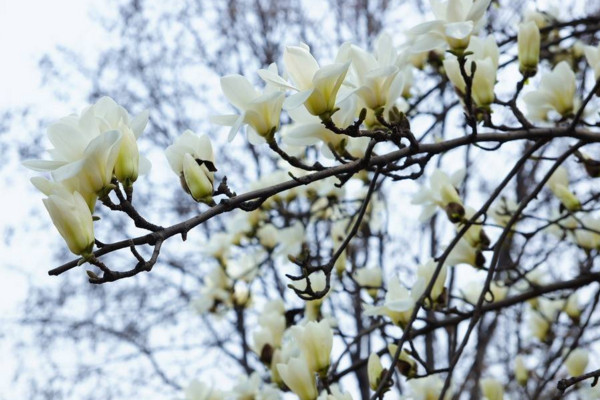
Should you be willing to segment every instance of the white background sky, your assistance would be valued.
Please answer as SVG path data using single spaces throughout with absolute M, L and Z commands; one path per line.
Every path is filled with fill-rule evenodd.
M 53 100 L 53 96 L 49 89 L 40 88 L 41 75 L 38 69 L 38 62 L 41 56 L 58 46 L 63 46 L 89 54 L 100 40 L 100 30 L 91 18 L 95 1 L 91 0 L 0 0 L 0 111 L 32 105 L 45 117 L 53 119 L 79 108 Z M 1 154 L 4 166 L 0 171 L 0 181 L 2 185 L 0 202 L 0 320 L 9 321 L 19 316 L 17 306 L 26 294 L 27 279 L 38 283 L 46 281 L 49 287 L 54 282 L 46 273 L 51 250 L 42 245 L 24 231 L 16 230 L 9 243 L 4 242 L 9 226 L 18 226 L 24 220 L 42 227 L 46 222 L 40 197 L 32 195 L 29 179 L 33 174 L 19 165 L 14 154 Z M 21 398 L 11 388 L 15 362 L 6 358 L 8 343 L 0 336 L 0 400 Z M 40 221 L 31 221 L 30 210 L 38 208 Z M 21 134 L 16 130 L 7 134 L 11 136 Z

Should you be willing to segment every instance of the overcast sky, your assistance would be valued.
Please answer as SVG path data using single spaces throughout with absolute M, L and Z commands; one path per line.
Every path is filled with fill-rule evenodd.
M 41 75 L 37 67 L 40 57 L 58 46 L 63 46 L 80 51 L 92 49 L 100 40 L 100 30 L 91 19 L 94 0 L 0 0 L 0 52 L 2 59 L 0 79 L 0 111 L 34 105 L 47 118 L 56 118 L 75 106 L 54 101 L 50 91 L 40 87 Z M 3 238 L 0 242 L 0 314 L 4 320 L 11 320 L 19 316 L 16 306 L 25 296 L 27 279 L 37 282 L 47 279 L 49 287 L 54 282 L 46 275 L 51 249 L 36 245 L 36 239 L 24 229 L 20 230 L 24 221 L 39 228 L 47 223 L 39 196 L 32 196 L 29 179 L 33 174 L 21 167 L 15 154 L 2 154 L 4 166 L 0 171 L 0 181 L 2 185 L 2 194 L 0 198 L 0 234 Z M 3 356 L 0 365 L 0 399 L 21 398 L 10 389 L 14 363 Z M 0 340 L 0 353 L 7 354 L 6 348 L 10 345 L 6 340 Z M 38 209 L 39 221 L 32 220 L 30 214 L 32 209 Z M 8 138 L 20 134 L 18 127 L 7 134 Z

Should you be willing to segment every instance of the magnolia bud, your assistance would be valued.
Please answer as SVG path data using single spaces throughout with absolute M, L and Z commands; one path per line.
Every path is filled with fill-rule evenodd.
M 578 348 L 573 350 L 565 360 L 565 365 L 567 369 L 569 374 L 574 377 L 582 375 L 584 373 L 589 361 L 589 356 L 587 350 L 580 348 Z
M 382 376 L 384 372 L 384 369 L 381 363 L 381 360 L 376 352 L 370 354 L 367 367 L 369 383 L 370 387 L 373 391 L 376 391 L 379 385 Z
M 49 213 L 53 223 L 67 244 L 71 252 L 77 255 L 90 255 L 94 244 L 94 233 L 92 216 L 89 208 L 85 200 L 78 192 L 70 193 L 67 191 L 63 191 L 58 194 L 49 195 L 48 198 L 43 200 L 45 206 Z
M 515 377 L 520 386 L 525 386 L 527 383 L 529 375 L 529 371 L 525 365 L 524 360 L 523 362 L 523 357 L 519 355 L 515 358 L 515 362 L 514 367 Z
M 540 45 L 540 32 L 538 27 L 534 21 L 530 21 L 519 25 L 518 40 L 518 49 L 519 69 L 523 76 L 528 77 L 534 76 L 536 74 L 539 61 Z
M 315 400 L 318 395 L 315 378 L 305 359 L 301 357 L 291 359 L 285 364 L 277 364 L 277 369 L 281 378 L 288 388 L 298 396 L 302 400 Z
M 462 221 L 465 214 L 465 210 L 463 206 L 459 203 L 455 202 L 451 202 L 446 205 L 445 210 L 448 218 L 451 222 L 455 223 L 460 222 Z
M 498 380 L 491 378 L 480 379 L 480 385 L 482 392 L 484 396 L 487 400 L 503 400 L 504 390 L 502 384 Z
M 184 188 L 196 201 L 206 203 L 212 201 L 213 185 L 213 175 L 203 164 L 203 160 L 195 160 L 190 153 L 184 155 L 181 181 Z
M 294 336 L 304 356 L 311 371 L 317 372 L 322 376 L 326 376 L 330 361 L 330 355 L 333 342 L 333 332 L 326 320 L 322 320 L 318 323 L 313 321 L 307 323 L 304 327 L 300 326 L 295 326 L 291 328 Z
M 198 137 L 191 131 L 187 130 L 170 146 L 165 150 L 165 154 L 172 169 L 180 178 L 181 184 L 184 190 L 190 194 L 196 201 L 208 203 L 212 203 L 212 198 L 215 167 L 214 160 L 214 156 L 209 138 L 205 135 Z
M 121 121 L 119 124 L 119 131 L 121 132 L 122 136 L 120 147 L 114 169 L 115 175 L 118 180 L 127 186 L 129 186 L 137 180 L 139 171 L 139 154 L 136 137 L 130 127 L 125 124 Z

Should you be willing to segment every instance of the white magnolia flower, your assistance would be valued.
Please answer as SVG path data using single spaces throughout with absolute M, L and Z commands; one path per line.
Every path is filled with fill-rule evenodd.
M 581 207 L 581 203 L 573 193 L 569 189 L 569 177 L 566 168 L 560 166 L 555 170 L 546 183 L 546 185 L 568 210 L 573 211 L 578 211 Z
M 297 358 L 292 358 L 285 364 L 281 363 L 277 364 L 277 369 L 281 378 L 287 387 L 298 396 L 300 400 L 315 400 L 318 396 L 318 395 L 314 373 L 309 367 L 304 357 L 295 357 Z
M 236 306 L 247 307 L 250 302 L 251 294 L 249 286 L 246 282 L 242 281 L 237 281 L 234 285 L 233 289 L 233 293 L 231 297 L 234 305 Z
M 468 241 L 471 246 L 475 248 L 483 249 L 488 247 L 490 242 L 484 230 L 482 224 L 483 220 L 480 216 L 472 225 L 471 224 L 465 233 L 464 232 L 463 238 Z M 477 211 L 471 207 L 466 206 L 465 209 L 464 221 L 470 221 Z M 461 221 L 455 225 L 457 232 L 461 231 L 465 225 Z
M 584 53 L 587 61 L 590 66 L 594 71 L 594 76 L 597 81 L 600 77 L 600 44 L 596 47 L 588 45 L 584 46 Z
M 573 230 L 573 241 L 579 246 L 585 249 L 591 250 L 600 248 L 600 219 L 587 214 L 580 217 L 580 219 L 582 226 L 578 227 Z
M 86 192 L 103 195 L 112 180 L 113 173 L 117 172 L 117 178 L 126 184 L 131 184 L 139 175 L 150 169 L 150 163 L 138 154 L 136 139 L 140 136 L 148 121 L 148 112 L 144 112 L 130 120 L 127 111 L 108 97 L 103 97 L 94 104 L 84 109 L 80 115 L 71 115 L 63 118 L 48 127 L 48 137 L 54 148 L 49 151 L 52 160 L 29 160 L 24 162 L 25 166 L 38 171 L 51 171 L 54 181 L 76 180 L 79 191 L 88 199 Z
M 479 385 L 480 383 L 481 390 L 483 395 L 486 400 L 503 400 L 504 396 L 504 389 L 502 383 L 497 380 L 493 378 L 485 378 L 480 380 Z
M 221 261 L 221 262 L 226 259 L 232 246 L 233 239 L 233 235 L 228 232 L 215 232 L 210 235 L 208 241 L 203 241 L 201 250 L 202 252 L 215 258 Z
M 471 93 L 473 101 L 480 107 L 488 107 L 495 100 L 494 89 L 497 74 L 499 55 L 499 50 L 493 36 L 489 35 L 485 39 L 477 37 L 472 37 L 469 45 L 466 50 L 474 53 L 466 56 L 465 71 L 470 77 L 472 64 L 476 63 L 476 69 L 472 81 Z M 466 84 L 461 73 L 459 63 L 457 57 L 451 54 L 446 57 L 443 63 L 448 77 L 453 84 L 463 96 L 466 92 Z
M 286 328 L 286 319 L 284 314 L 285 310 L 281 301 L 273 301 L 265 305 L 261 314 L 258 318 L 259 328 L 253 335 L 254 342 L 253 349 L 259 356 L 262 356 L 265 346 L 269 345 L 271 350 L 281 347 L 283 335 Z
M 233 388 L 231 394 L 234 399 L 239 400 L 252 400 L 256 398 L 259 391 L 261 380 L 260 376 L 258 372 L 254 372 L 248 376 L 242 375 L 239 381 Z
M 539 29 L 534 21 L 529 21 L 520 24 L 518 34 L 518 50 L 519 70 L 523 75 L 528 77 L 533 76 L 536 74 L 539 61 L 540 45 L 541 38 Z
M 547 120 L 549 111 L 554 111 L 564 118 L 573 113 L 579 104 L 579 100 L 575 98 L 576 86 L 575 74 L 569 65 L 566 61 L 562 61 L 550 72 L 543 73 L 540 82 L 539 88 L 526 94 L 523 98 L 526 105 L 529 116 L 536 120 Z
M 260 243 L 264 247 L 269 250 L 273 250 L 278 243 L 278 229 L 272 224 L 269 223 L 264 225 L 257 230 L 256 235 Z
M 478 32 L 485 22 L 485 12 L 491 1 L 492 0 L 430 0 L 431 7 L 436 19 L 431 21 L 420 24 L 409 30 L 408 34 L 414 38 L 412 50 L 416 53 L 438 49 L 443 49 L 448 45 L 452 50 L 459 51 L 463 50 L 468 46 L 471 35 Z
M 462 169 L 455 172 L 449 176 L 439 169 L 435 169 L 432 174 L 429 181 L 430 187 L 423 187 L 418 193 L 413 196 L 411 204 L 420 204 L 424 206 L 423 210 L 419 217 L 419 221 L 425 221 L 432 217 L 436 210 L 436 207 L 440 207 L 446 211 L 451 220 L 460 220 L 464 214 L 464 209 L 456 188 L 463 181 L 466 171 Z
M 261 385 L 262 380 L 258 372 L 254 372 L 248 376 L 242 376 L 238 384 L 234 386 L 233 390 L 230 393 L 230 398 L 236 400 L 276 400 L 280 399 L 280 391 L 270 385 Z
M 459 240 L 450 252 L 445 262 L 447 264 L 452 266 L 464 263 L 472 266 L 476 268 L 482 268 L 485 263 L 485 258 L 479 248 L 473 247 L 469 241 L 463 236 Z
M 65 191 L 71 193 L 78 192 L 85 200 L 91 212 L 95 211 L 94 210 L 97 197 L 95 193 L 80 189 L 81 183 L 77 178 L 72 178 L 57 182 L 41 177 L 33 177 L 30 181 L 38 190 L 47 196 Z
M 471 281 L 459 290 L 467 302 L 471 304 L 476 305 L 483 289 L 483 282 L 475 281 Z M 485 294 L 484 302 L 490 303 L 491 302 L 497 302 L 505 299 L 509 289 L 503 282 L 493 281 L 490 283 L 489 292 Z
M 331 114 L 335 108 L 337 94 L 346 76 L 350 63 L 336 63 L 321 67 L 311 54 L 308 46 L 303 44 L 299 46 L 287 46 L 284 52 L 283 59 L 286 71 L 295 86 L 291 85 L 274 71 L 270 70 L 260 70 L 259 75 L 268 83 L 281 88 L 299 91 L 286 99 L 284 107 L 289 110 L 296 108 L 303 104 L 312 115 L 320 116 Z
M 317 144 L 322 142 L 321 150 L 324 156 L 331 159 L 336 158 L 330 149 L 330 145 L 338 154 L 346 152 L 355 157 L 362 157 L 368 145 L 369 138 L 355 138 L 344 135 L 337 134 L 328 129 L 324 126 L 319 118 L 311 114 L 304 108 L 295 108 L 287 111 L 294 122 L 282 131 L 282 141 L 286 144 L 296 146 L 308 146 Z M 343 129 L 351 125 L 354 121 L 356 110 L 356 98 L 353 96 L 348 96 L 336 104 L 338 111 L 330 117 L 337 128 Z
M 533 336 L 542 342 L 546 340 L 551 327 L 551 320 L 550 320 L 539 312 L 535 310 L 531 310 L 528 314 L 528 325 L 531 332 Z
M 417 279 L 411 291 L 413 298 L 418 299 L 425 291 L 432 279 L 434 273 L 438 266 L 438 264 L 435 260 L 431 259 L 424 264 L 417 267 Z M 436 280 L 428 296 L 435 303 L 441 297 L 444 291 L 447 274 L 447 266 L 445 263 L 441 268 Z
M 565 361 L 565 365 L 569 374 L 573 377 L 579 376 L 584 374 L 589 361 L 589 354 L 588 350 L 581 348 L 576 348 L 569 354 Z
M 367 288 L 367 291 L 370 296 L 376 298 L 378 290 L 382 284 L 382 271 L 380 267 L 372 267 L 370 268 L 361 268 L 357 269 L 355 273 L 354 278 L 358 284 L 362 287 Z
M 217 307 L 222 304 L 227 305 L 231 305 L 232 301 L 231 294 L 232 281 L 225 273 L 222 267 L 216 266 L 203 280 L 203 285 L 200 291 L 200 296 L 192 301 L 192 307 L 200 314 L 217 311 Z
M 576 320 L 580 317 L 581 313 L 581 309 L 579 304 L 577 292 L 574 292 L 568 297 L 563 310 L 571 319 Z
M 67 244 L 72 253 L 85 256 L 90 254 L 93 248 L 94 242 L 94 234 L 92 214 L 85 200 L 79 192 L 71 192 L 65 189 L 61 189 L 57 187 L 43 202 L 51 218 L 53 223 Z
M 409 381 L 411 400 L 435 400 L 439 399 L 444 385 L 444 382 L 436 375 L 430 375 L 423 378 L 412 379 Z M 452 396 L 451 390 L 447 390 L 443 400 L 449 400 Z
M 518 204 L 514 200 L 502 197 L 500 201 L 494 203 L 494 204 L 489 210 L 489 214 L 498 225 L 505 227 L 508 223 L 514 214 L 518 209 Z
M 387 111 L 403 93 L 405 75 L 400 67 L 398 52 L 394 47 L 391 36 L 386 33 L 381 33 L 375 43 L 375 50 L 373 55 L 355 45 L 345 44 L 341 51 L 351 61 L 352 77 L 356 88 L 355 92 L 369 109 L 376 111 L 382 108 Z
M 343 392 L 339 389 L 338 385 L 335 384 L 330 386 L 331 393 L 330 394 L 325 390 L 322 391 L 318 398 L 318 400 L 353 400 L 353 399 L 352 395 L 348 392 Z
M 212 201 L 213 187 L 215 167 L 215 161 L 211 143 L 207 135 L 196 136 L 191 130 L 186 130 L 176 141 L 165 150 L 165 154 L 172 169 L 179 177 L 183 188 L 188 193 L 197 201 L 206 202 Z
M 379 385 L 384 369 L 381 362 L 380 358 L 376 352 L 374 352 L 369 355 L 367 367 L 369 384 L 370 388 L 374 391 L 376 391 Z
M 305 230 L 303 224 L 297 221 L 290 226 L 282 229 L 279 229 L 278 238 L 279 245 L 276 250 L 276 254 L 282 256 L 286 257 L 289 255 L 297 256 L 301 250 L 305 235 Z
M 345 239 L 348 234 L 349 226 L 349 219 L 340 219 L 333 222 L 331 228 L 331 235 L 334 249 L 337 249 Z M 347 257 L 346 248 L 341 254 L 334 265 L 336 272 L 340 275 L 345 272 Z
M 515 358 L 514 367 L 515 377 L 518 383 L 522 386 L 526 386 L 529 376 L 529 371 L 525 364 L 524 359 L 523 361 L 523 356 L 519 355 Z
M 333 340 L 333 332 L 326 319 L 319 322 L 311 321 L 302 326 L 292 326 L 291 332 L 295 339 L 302 354 L 305 358 L 310 370 L 318 373 L 322 376 L 326 375 L 330 362 L 330 357 Z
M 272 135 L 279 129 L 281 110 L 285 96 L 283 92 L 268 86 L 264 92 L 258 92 L 246 78 L 240 75 L 227 75 L 220 80 L 222 90 L 230 103 L 240 111 L 241 115 L 229 115 L 215 116 L 211 118 L 212 122 L 220 125 L 231 126 L 229 137 L 230 142 L 243 125 L 248 125 L 248 139 L 254 145 L 272 139 Z M 274 64 L 268 69 L 276 76 L 276 68 Z
M 409 320 L 412 314 L 415 303 L 415 300 L 407 289 L 403 287 L 397 277 L 391 277 L 383 305 L 379 306 L 365 306 L 365 315 L 383 315 L 389 317 L 395 325 L 404 326 Z
M 225 396 L 223 392 L 196 380 L 192 380 L 184 391 L 185 395 L 185 400 L 224 400 Z

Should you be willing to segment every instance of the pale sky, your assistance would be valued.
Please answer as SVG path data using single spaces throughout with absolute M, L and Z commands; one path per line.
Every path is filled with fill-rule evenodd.
M 40 57 L 57 46 L 63 46 L 76 50 L 91 49 L 99 40 L 99 29 L 90 18 L 93 4 L 99 2 L 92 0 L 0 0 L 0 53 L 3 59 L 0 77 L 0 108 L 23 105 L 29 102 L 37 103 L 49 95 L 39 88 L 40 76 L 37 65 Z
M 64 46 L 77 51 L 86 50 L 89 54 L 99 41 L 101 31 L 93 22 L 90 17 L 94 0 L 0 0 L 0 51 L 2 62 L 0 70 L 0 112 L 8 108 L 19 108 L 31 105 L 45 118 L 55 118 L 81 107 L 65 104 L 54 100 L 51 90 L 40 88 L 41 75 L 37 67 L 40 57 L 58 46 Z M 49 246 L 39 246 L 39 239 L 22 225 L 26 222 L 30 228 L 39 232 L 48 223 L 40 196 L 34 196 L 28 179 L 34 174 L 20 166 L 16 155 L 12 148 L 8 154 L 2 154 L 3 166 L 0 170 L 0 181 L 2 188 L 0 199 L 0 294 L 0 320 L 11 321 L 20 316 L 17 306 L 24 299 L 28 280 L 39 283 L 43 281 L 49 287 L 56 283 L 46 274 L 52 254 Z M 11 383 L 15 362 L 3 356 L 0 365 L 0 399 L 22 398 Z M 6 355 L 10 342 L 0 339 L 0 352 Z M 27 127 L 18 127 L 6 134 L 9 138 Z M 37 210 L 36 214 L 39 218 L 31 219 L 30 210 Z

